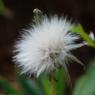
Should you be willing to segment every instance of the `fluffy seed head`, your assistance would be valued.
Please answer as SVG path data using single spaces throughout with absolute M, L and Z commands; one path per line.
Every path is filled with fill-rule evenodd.
M 71 54 L 70 51 L 79 47 L 83 46 L 83 43 L 79 44 L 76 44 L 75 41 L 79 39 L 79 36 L 78 36 L 71 32 L 69 32 L 73 26 L 71 23 L 64 18 L 59 18 L 56 16 L 54 16 L 50 18 L 47 17 L 43 18 L 42 22 L 37 24 L 38 25 L 31 25 L 33 26 L 29 29 L 24 31 L 24 32 L 21 37 L 16 43 L 14 52 L 16 53 L 14 57 L 14 60 L 18 66 L 21 66 L 22 68 L 22 73 L 35 74 L 38 76 L 43 72 L 48 72 L 48 73 L 56 69 L 57 67 L 62 66 L 65 68 L 66 68 L 66 63 L 69 59 L 73 59 L 80 63 L 81 63 L 78 59 Z

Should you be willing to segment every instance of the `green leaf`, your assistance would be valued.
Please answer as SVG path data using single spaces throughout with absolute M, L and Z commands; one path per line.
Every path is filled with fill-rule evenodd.
M 45 95 L 51 95 L 51 84 L 49 78 L 46 74 L 41 74 L 38 79 L 39 82 L 44 91 Z
M 59 68 L 61 69 L 57 69 L 55 73 L 54 71 L 54 76 L 50 76 L 53 77 L 54 77 L 55 85 L 54 84 L 55 87 L 54 88 L 56 92 L 55 91 L 56 95 L 63 95 L 65 88 L 65 81 L 66 83 L 65 78 L 65 73 L 63 69 L 64 68 Z M 45 92 L 45 95 L 51 95 L 51 91 L 53 83 L 52 85 L 51 81 L 47 75 L 43 74 L 41 75 L 40 75 L 39 79 L 38 79 L 42 86 Z
M 5 4 L 4 6 L 3 0 L 0 0 L 0 13 L 2 13 L 5 9 Z
M 75 87 L 72 95 L 95 95 L 95 62 L 88 70 L 86 74 L 86 75 L 83 76 L 77 83 Z
M 7 95 L 21 95 L 14 89 L 13 85 L 12 87 L 10 83 L 9 85 L 9 82 L 0 76 L 0 86 L 4 91 Z
M 91 46 L 95 48 L 95 43 L 94 42 L 84 30 L 82 26 L 80 25 L 82 24 L 79 24 L 75 26 L 70 30 L 73 32 L 77 33 L 87 42 L 89 46 Z
M 65 77 L 65 73 L 63 69 L 64 68 L 59 68 L 61 69 L 57 69 L 56 72 L 55 76 L 56 80 L 56 95 L 63 95 L 65 88 L 65 81 L 66 83 Z
M 44 95 L 42 90 L 38 84 L 37 83 L 37 82 L 31 79 L 26 79 L 25 77 L 21 76 L 20 77 L 19 75 L 18 80 L 20 84 L 22 89 L 22 93 L 25 95 Z

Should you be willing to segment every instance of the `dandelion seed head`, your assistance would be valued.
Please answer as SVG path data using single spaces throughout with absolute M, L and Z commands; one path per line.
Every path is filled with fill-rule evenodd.
M 33 26 L 29 29 L 25 30 L 20 39 L 20 40 L 17 41 L 15 45 L 15 49 L 14 52 L 16 53 L 14 57 L 13 58 L 15 62 L 18 66 L 22 68 L 22 73 L 36 74 L 38 77 L 42 72 L 46 72 L 49 73 L 54 70 L 59 66 L 61 65 L 61 66 L 65 64 L 67 60 L 72 59 L 73 59 L 81 63 L 81 62 L 69 52 L 74 49 L 75 49 L 84 45 L 83 43 L 77 44 L 74 42 L 79 39 L 79 36 L 78 36 L 71 32 L 68 32 L 72 29 L 73 25 L 74 24 L 70 24 L 72 23 L 68 21 L 64 18 L 58 18 L 57 16 L 53 16 L 49 18 L 47 17 L 43 18 L 43 19 L 40 24 L 39 22 L 37 25 L 31 25 Z

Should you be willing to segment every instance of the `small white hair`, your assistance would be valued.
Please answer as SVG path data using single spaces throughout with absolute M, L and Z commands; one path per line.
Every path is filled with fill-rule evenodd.
M 64 17 L 58 18 L 58 16 L 53 16 L 49 18 L 47 17 L 43 18 L 43 20 L 39 23 L 36 25 L 33 24 L 31 28 L 26 30 L 25 30 L 20 39 L 16 42 L 15 47 L 15 48 L 14 52 L 16 53 L 14 57 L 13 58 L 17 65 L 21 67 L 22 67 L 22 73 L 35 74 L 38 76 L 43 72 L 45 72 L 49 73 L 54 70 L 59 66 L 63 66 L 65 70 L 66 68 L 66 62 L 70 59 L 76 60 L 77 62 L 81 64 L 81 62 L 74 56 L 70 53 L 70 51 L 80 47 L 84 45 L 83 43 L 76 44 L 75 41 L 79 39 L 79 36 L 69 31 L 72 29 L 73 25 L 71 22 L 67 21 Z

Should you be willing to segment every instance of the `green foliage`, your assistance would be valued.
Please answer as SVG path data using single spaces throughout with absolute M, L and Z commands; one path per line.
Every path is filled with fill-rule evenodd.
M 50 95 L 51 93 L 51 84 L 49 78 L 46 74 L 41 74 L 39 78 L 38 77 L 38 82 L 39 82 L 44 91 L 45 95 Z
M 3 2 L 3 0 L 0 0 L 0 12 L 1 14 L 4 10 L 5 12 L 5 6 Z
M 20 92 L 18 93 L 10 83 L 5 80 L 6 79 L 0 78 L 0 85 L 3 89 L 7 95 L 51 95 L 51 91 L 52 87 L 51 81 L 49 77 L 50 76 L 48 76 L 45 74 L 40 75 L 40 77 L 36 79 L 26 79 L 24 75 L 19 76 L 17 73 L 17 80 L 20 86 Z M 54 78 L 55 76 L 55 89 L 56 87 L 55 91 L 56 95 L 63 95 L 65 87 L 65 82 L 64 73 L 63 69 L 58 69 L 55 73 Z
M 48 76 L 44 74 L 43 74 L 37 79 L 26 79 L 25 76 L 21 75 L 23 76 L 17 76 L 18 83 L 20 84 L 20 92 L 16 91 L 12 85 L 7 81 L 4 78 L 0 77 L 0 87 L 2 87 L 6 94 L 9 95 L 51 95 L 51 87 L 52 85 L 50 80 Z M 95 95 L 95 61 L 91 62 L 92 65 L 90 66 L 85 75 L 82 76 L 77 82 L 73 91 L 73 94 L 71 95 Z M 56 95 L 63 95 L 65 88 L 65 74 L 63 70 L 64 69 L 58 69 L 57 71 L 56 69 L 55 76 L 55 82 L 56 80 L 55 87 Z
M 65 74 L 63 69 L 61 68 L 56 70 L 56 75 L 55 75 L 57 83 L 56 81 L 56 95 L 63 95 L 65 88 Z
M 92 62 L 92 64 L 85 75 L 80 78 L 76 84 L 76 86 L 75 87 L 72 95 L 95 95 L 95 60 L 93 64 Z
M 5 78 L 0 77 L 0 87 L 2 87 L 6 94 L 7 95 L 51 95 L 51 87 L 52 85 L 48 76 L 44 74 L 42 74 L 37 80 L 35 79 L 36 80 L 31 79 L 27 79 L 23 76 L 19 76 L 17 77 L 18 83 L 19 83 L 21 87 L 20 88 L 20 92 L 16 91 L 13 86 L 9 84 L 9 82 L 4 79 Z M 95 60 L 94 63 L 90 66 L 85 75 L 82 76 L 77 82 L 73 91 L 73 94 L 71 95 L 95 95 Z M 64 69 L 61 69 L 57 70 L 55 74 L 56 84 L 55 83 L 56 87 L 55 87 L 56 89 L 56 95 L 63 95 L 65 88 L 65 81 L 64 74 L 65 74 L 63 70 Z
M 19 83 L 21 86 L 21 90 L 23 94 L 24 95 L 44 95 L 42 90 L 40 86 L 38 85 L 36 81 L 28 79 L 27 79 L 23 76 L 19 76 L 18 79 Z
M 20 95 L 14 88 L 8 81 L 1 77 L 0 78 L 0 87 L 5 91 L 6 95 Z
M 85 75 L 84 75 L 78 80 L 76 84 L 72 95 L 95 95 L 95 60 L 89 64 L 92 64 L 87 71 Z M 87 44 L 87 45 L 91 46 L 95 48 L 95 41 L 94 43 L 93 39 L 90 38 L 88 34 L 84 31 L 83 27 L 79 24 L 80 25 L 75 26 L 71 31 L 77 33 L 84 39 Z
M 84 30 L 82 26 L 80 25 L 82 24 L 79 24 L 77 25 L 71 29 L 71 31 L 76 33 L 80 35 L 87 43 L 88 45 L 94 47 L 95 49 L 95 43 L 94 42 Z

